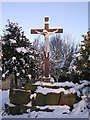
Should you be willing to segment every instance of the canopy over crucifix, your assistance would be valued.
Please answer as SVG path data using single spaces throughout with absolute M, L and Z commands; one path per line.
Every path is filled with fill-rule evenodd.
M 45 56 L 45 77 L 49 77 L 49 39 L 48 39 L 50 35 L 54 34 L 55 33 L 63 33 L 63 29 L 61 28 L 54 28 L 50 29 L 49 26 L 49 17 L 45 17 L 45 22 L 44 29 L 31 29 L 31 34 L 39 34 L 44 36 L 45 42 L 45 50 L 44 48 Z

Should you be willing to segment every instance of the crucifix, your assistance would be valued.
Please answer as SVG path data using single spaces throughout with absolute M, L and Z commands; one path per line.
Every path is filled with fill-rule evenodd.
M 45 47 L 44 51 L 45 55 L 45 59 L 44 63 L 45 69 L 44 74 L 45 72 L 45 77 L 49 77 L 49 36 L 55 33 L 63 33 L 63 29 L 61 28 L 57 28 L 49 29 L 49 17 L 45 17 L 45 22 L 44 29 L 31 29 L 31 34 L 39 34 L 44 36 L 45 42 Z

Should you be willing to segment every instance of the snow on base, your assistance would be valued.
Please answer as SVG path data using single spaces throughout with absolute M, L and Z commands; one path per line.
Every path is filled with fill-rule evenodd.
M 49 93 L 57 93 L 64 92 L 64 94 L 66 94 L 77 93 L 78 96 L 80 96 L 80 91 L 75 87 L 71 88 L 67 90 L 63 89 L 65 88 L 60 88 L 56 89 L 48 88 L 44 87 L 44 88 L 40 86 L 38 86 L 35 92 L 37 93 L 41 93 L 45 95 Z
M 82 91 L 84 96 L 84 93 L 85 95 L 87 91 L 85 87 L 86 86 L 89 84 L 90 84 L 90 82 L 86 81 L 84 81 L 80 84 L 77 83 L 75 84 L 71 82 L 65 82 L 55 83 L 53 84 L 39 81 L 37 82 L 33 85 L 42 85 L 40 86 L 38 86 L 35 92 L 44 94 L 51 93 L 57 93 L 64 92 L 64 94 L 78 93 L 77 94 L 80 98 L 80 93 L 81 95 L 80 91 Z M 42 86 L 58 86 L 61 88 L 55 89 L 45 87 L 43 88 Z M 69 87 L 71 87 L 66 90 L 64 88 L 65 86 Z
M 73 87 L 76 85 L 78 85 L 78 83 L 74 84 L 73 82 L 67 82 L 69 81 L 64 82 L 60 82 L 59 83 L 57 82 L 52 83 L 54 84 L 47 82 L 49 83 L 39 81 L 35 83 L 32 85 L 36 85 L 49 86 L 56 86 L 60 87 L 61 86 L 66 87 L 64 86 Z

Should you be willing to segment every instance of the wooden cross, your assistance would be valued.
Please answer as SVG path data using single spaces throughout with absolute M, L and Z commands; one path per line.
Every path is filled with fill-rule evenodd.
M 45 17 L 45 22 L 44 29 L 31 29 L 31 34 L 40 34 L 44 36 L 45 40 L 45 52 L 44 50 L 45 54 L 45 77 L 49 77 L 49 39 L 48 41 L 49 35 L 52 35 L 54 33 L 63 33 L 63 29 L 61 28 L 56 28 L 50 29 L 49 26 L 49 17 Z

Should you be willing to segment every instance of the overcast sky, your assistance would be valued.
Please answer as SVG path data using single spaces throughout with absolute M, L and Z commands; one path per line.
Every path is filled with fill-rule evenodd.
M 36 35 L 32 35 L 30 34 L 30 30 L 33 28 L 43 28 L 44 26 L 44 18 L 45 16 L 49 16 L 50 20 L 49 21 L 50 27 L 61 27 L 64 29 L 64 33 L 62 34 L 69 34 L 76 38 L 75 39 L 76 42 L 80 42 L 82 38 L 81 35 L 87 32 L 88 28 L 88 2 L 11 2 L 3 2 L 2 5 L 2 29 L 4 29 L 6 24 L 7 24 L 7 19 L 8 19 L 13 22 L 19 23 L 19 27 L 20 25 L 25 32 L 25 35 L 32 41 L 34 41 L 32 40 L 38 36 Z

